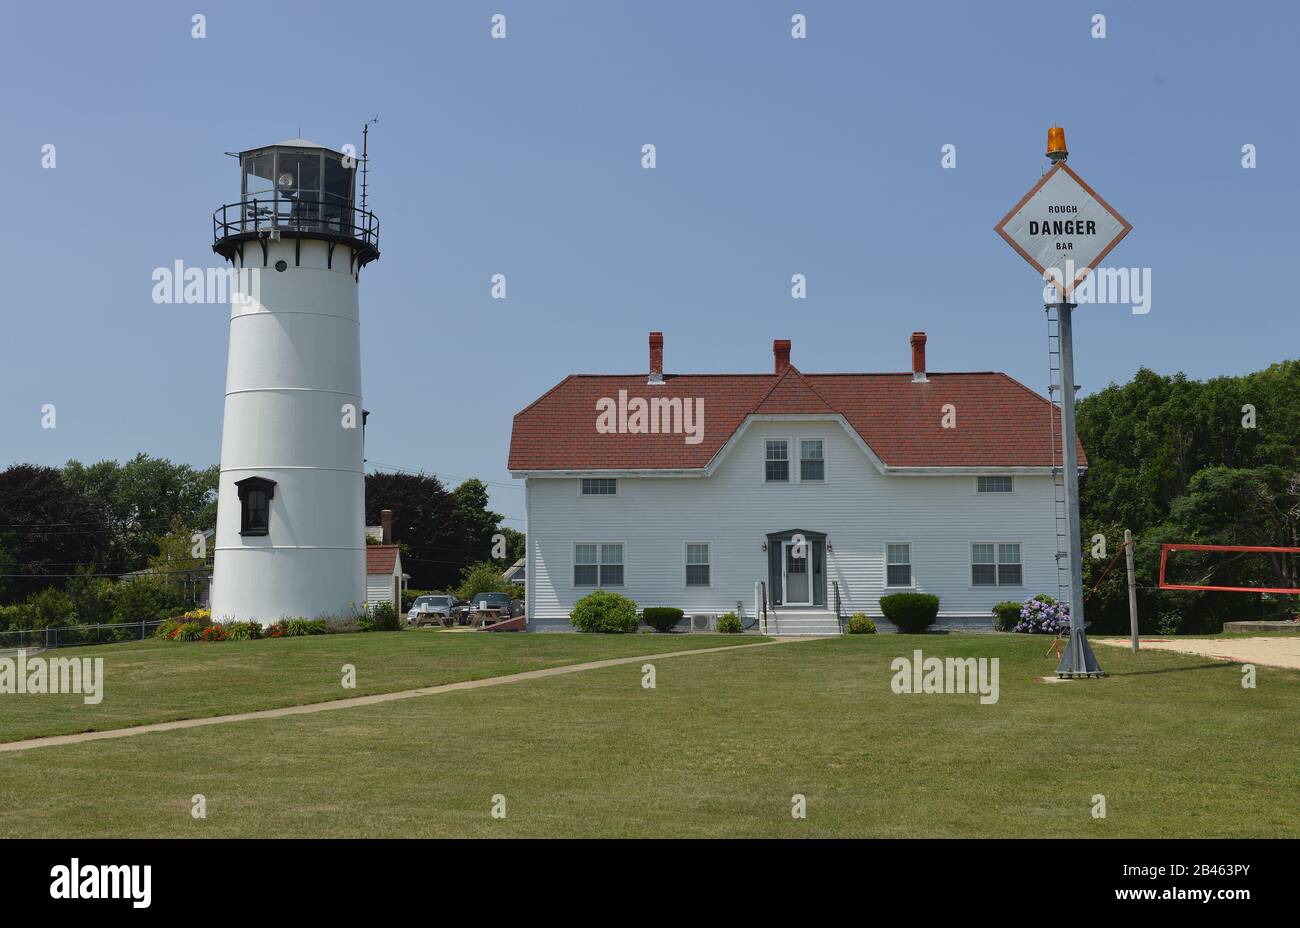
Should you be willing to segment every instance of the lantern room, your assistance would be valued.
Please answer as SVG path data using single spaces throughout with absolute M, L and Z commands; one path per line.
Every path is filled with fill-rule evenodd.
M 241 177 L 239 202 L 222 206 L 214 215 L 214 250 L 230 260 L 245 241 L 291 237 L 319 239 L 352 246 L 357 267 L 378 257 L 376 217 L 355 203 L 358 159 L 302 138 L 298 138 L 238 153 Z

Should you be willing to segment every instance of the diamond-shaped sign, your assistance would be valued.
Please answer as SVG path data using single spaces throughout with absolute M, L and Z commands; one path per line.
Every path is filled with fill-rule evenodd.
M 1045 277 L 1051 272 L 1061 284 L 1062 296 L 1067 297 L 1131 229 L 1131 225 L 1062 161 L 1056 163 L 994 228 L 1023 258 Z

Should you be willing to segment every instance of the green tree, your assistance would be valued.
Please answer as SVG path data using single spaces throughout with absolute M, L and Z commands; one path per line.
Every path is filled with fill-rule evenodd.
M 380 524 L 382 509 L 393 509 L 393 538 L 401 546 L 403 567 L 411 576 L 410 585 L 422 589 L 447 589 L 457 587 L 463 567 L 490 559 L 494 534 L 501 530 L 507 534 L 507 554 L 510 550 L 510 530 L 499 529 L 500 515 L 490 510 L 486 484 L 475 478 L 468 479 L 450 491 L 433 475 L 394 473 L 373 473 L 366 476 L 366 521 L 368 525 Z M 521 540 L 517 547 L 522 555 Z
M 459 542 L 463 546 L 466 561 L 490 558 L 494 534 L 498 532 L 501 515 L 488 509 L 489 497 L 486 485 L 478 478 L 469 478 L 452 490 L 455 501 L 454 515 Z
M 504 566 L 510 566 L 526 555 L 526 534 L 509 527 L 501 527 L 500 531 L 504 534 L 506 541 L 506 555 L 501 561 Z
M 406 547 L 402 554 L 404 570 L 411 575 L 410 586 L 426 589 L 442 589 L 455 585 L 461 566 L 467 561 L 456 531 L 455 498 L 435 476 L 422 474 L 370 473 L 365 478 L 365 512 L 367 525 L 380 525 L 382 509 L 393 509 L 393 538 Z
M 461 573 L 461 581 L 455 592 L 459 598 L 472 601 L 473 597 L 483 592 L 496 592 L 508 594 L 513 598 L 523 599 L 523 589 L 505 581 L 501 574 L 501 567 L 490 560 L 466 566 Z
M 5 559 L 17 563 L 17 569 L 0 571 L 19 575 L 7 578 L 6 592 L 12 602 L 51 585 L 62 585 L 63 579 L 79 565 L 103 565 L 108 557 L 111 541 L 111 534 L 96 506 L 55 468 L 18 464 L 0 472 L 0 525 L 5 533 Z
M 15 532 L 0 530 L 0 603 L 9 602 L 15 588 L 12 575 L 19 573 L 19 567 L 17 537 Z
M 207 551 L 204 557 L 195 557 L 193 533 L 177 519 L 173 523 L 173 531 L 154 539 L 159 553 L 148 557 L 149 568 L 159 582 L 196 601 L 211 551 Z
M 1181 374 L 1165 376 L 1143 368 L 1126 385 L 1113 384 L 1079 402 L 1079 433 L 1090 463 L 1081 485 L 1080 501 L 1085 543 L 1097 532 L 1106 535 L 1110 555 L 1119 553 L 1124 527 L 1134 531 L 1140 615 L 1144 631 L 1154 631 L 1157 615 L 1177 614 L 1183 631 L 1216 630 L 1223 618 L 1245 618 L 1277 610 L 1277 606 L 1251 594 L 1157 591 L 1161 542 L 1295 545 L 1282 539 L 1293 536 L 1289 483 L 1300 455 L 1300 361 L 1284 361 L 1248 375 L 1194 381 Z M 1100 631 L 1117 631 L 1128 627 L 1127 589 L 1121 562 L 1101 581 L 1109 560 L 1085 559 L 1085 593 L 1102 583 L 1087 601 L 1088 618 Z M 1262 585 L 1263 570 L 1284 578 L 1293 567 L 1281 561 L 1265 569 L 1262 559 L 1179 555 L 1180 570 L 1207 570 L 1213 561 L 1217 576 L 1255 574 L 1255 579 L 1229 585 Z
M 141 453 L 122 465 L 115 460 L 105 460 L 88 466 L 71 459 L 63 469 L 64 478 L 92 502 L 111 531 L 112 546 L 111 559 L 117 570 L 123 572 L 145 568 L 149 556 L 156 553 L 156 537 L 172 530 L 178 522 L 189 532 L 215 528 L 219 467 L 215 465 L 201 470 Z

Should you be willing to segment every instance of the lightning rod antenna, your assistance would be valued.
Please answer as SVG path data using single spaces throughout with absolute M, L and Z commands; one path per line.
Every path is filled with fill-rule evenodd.
M 360 208 L 363 213 L 366 209 L 368 190 L 368 134 L 369 126 L 379 120 L 377 115 L 371 120 L 366 122 L 363 126 L 363 149 L 361 163 L 361 187 Z

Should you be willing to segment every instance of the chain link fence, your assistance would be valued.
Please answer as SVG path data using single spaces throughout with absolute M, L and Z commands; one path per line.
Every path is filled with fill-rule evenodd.
M 62 647 L 91 645 L 143 639 L 151 637 L 162 620 L 91 625 L 83 625 L 16 630 L 0 632 L 0 651 L 26 649 L 53 649 Z

